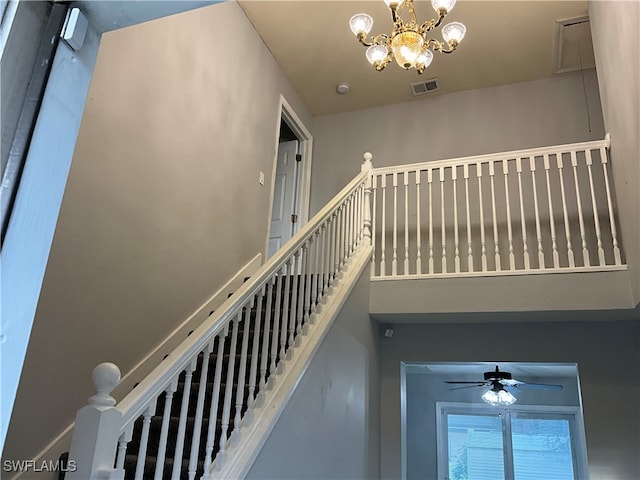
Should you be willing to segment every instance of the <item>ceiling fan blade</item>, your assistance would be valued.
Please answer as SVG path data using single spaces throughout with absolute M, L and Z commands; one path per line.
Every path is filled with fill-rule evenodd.
M 484 383 L 476 383 L 472 385 L 467 385 L 459 387 L 451 388 L 449 389 L 450 391 L 463 389 L 480 387 L 485 386 L 487 385 Z
M 484 384 L 487 382 L 483 381 L 445 381 L 445 383 L 452 384 Z
M 521 382 L 512 386 L 514 386 L 523 389 L 532 389 L 549 390 L 553 390 L 558 391 L 563 389 L 563 385 L 543 384 Z

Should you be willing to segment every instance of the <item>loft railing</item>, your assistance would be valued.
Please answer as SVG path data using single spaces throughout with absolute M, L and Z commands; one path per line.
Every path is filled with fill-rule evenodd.
M 374 257 L 371 266 L 372 279 L 464 275 L 480 275 L 624 269 L 618 240 L 613 198 L 609 178 L 607 151 L 609 143 L 608 135 L 605 140 L 373 169 L 372 173 L 373 227 Z
M 209 478 L 226 463 L 228 446 L 238 443 L 240 427 L 251 422 L 255 409 L 263 404 L 265 393 L 279 377 L 294 349 L 298 347 L 332 289 L 361 245 L 370 245 L 369 192 L 371 162 L 366 161 L 362 171 L 329 203 L 147 377 L 117 405 L 110 394 L 120 380 L 119 370 L 112 364 L 101 364 L 94 370 L 93 381 L 98 393 L 90 399 L 89 405 L 78 412 L 69 459 L 74 461 L 78 469 L 67 474 L 68 479 L 123 478 Z

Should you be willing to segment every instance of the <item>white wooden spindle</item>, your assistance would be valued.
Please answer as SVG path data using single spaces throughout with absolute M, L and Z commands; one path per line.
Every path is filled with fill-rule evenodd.
M 498 234 L 498 228 L 496 210 L 495 184 L 494 181 L 495 173 L 494 162 L 492 159 L 489 163 L 489 169 L 491 192 L 492 209 L 493 229 L 494 250 L 495 260 L 495 267 L 496 271 L 501 271 L 502 267 L 501 266 L 500 252 Z
M 214 376 L 214 384 L 209 412 L 209 422 L 205 447 L 204 474 L 204 478 L 209 479 L 211 467 L 213 460 L 212 456 L 215 443 L 215 438 L 217 423 L 220 395 L 223 362 L 225 347 L 225 340 L 228 334 L 228 323 L 226 327 L 217 337 L 216 362 Z M 171 478 L 178 478 L 175 469 L 174 463 L 174 473 Z
M 206 391 L 209 362 L 210 356 L 213 350 L 214 339 L 211 339 L 203 352 L 203 358 L 201 366 L 200 384 L 199 385 L 194 424 L 188 467 L 188 476 L 189 480 L 193 480 L 196 474 L 198 453 L 200 443 L 200 439 L 204 409 L 204 403 Z
M 476 166 L 476 173 L 478 181 L 478 200 L 480 220 L 480 227 L 481 255 L 482 271 L 486 272 L 488 268 L 487 264 L 486 247 L 485 225 L 484 220 L 483 202 L 482 183 L 482 164 L 478 163 Z
M 262 327 L 262 315 L 265 289 L 266 285 L 263 285 L 257 294 L 256 309 L 256 314 L 254 324 L 254 329 L 253 342 L 251 350 L 251 364 L 249 377 L 248 390 L 249 395 L 246 415 L 252 416 L 255 398 L 255 389 L 259 382 L 258 371 L 259 348 L 261 336 L 268 336 L 263 332 L 268 332 L 268 328 L 265 322 L 264 330 Z
M 313 272 L 313 234 L 308 238 L 305 260 L 305 290 L 304 311 L 303 326 L 305 332 L 311 320 L 311 296 Z M 337 227 L 335 215 L 333 217 L 334 225 Z M 333 248 L 335 253 L 335 245 L 334 243 Z
M 288 339 L 287 344 L 288 348 L 292 347 L 294 343 L 295 325 L 297 308 L 298 298 L 299 277 L 300 267 L 300 251 L 298 250 L 293 255 L 293 266 L 291 291 L 290 310 L 290 317 L 288 329 Z
M 235 406 L 234 427 L 232 435 L 237 439 L 242 419 L 242 410 L 244 406 L 244 393 L 246 382 L 246 369 L 248 357 L 248 348 L 251 325 L 251 312 L 255 298 L 253 296 L 250 301 L 244 306 L 244 314 L 242 340 L 240 362 L 236 388 L 235 401 Z M 254 332 L 254 336 L 258 336 L 258 332 Z
M 445 172 L 445 167 L 441 167 L 439 170 L 440 180 L 440 189 L 441 211 L 441 236 L 442 252 L 442 256 L 441 263 L 442 273 L 447 273 L 447 267 L 446 244 L 446 231 L 445 208 L 445 196 L 444 192 Z
M 416 274 L 419 275 L 422 273 L 422 266 L 421 243 L 421 221 L 420 198 L 421 170 L 417 168 L 415 172 L 416 192 L 416 240 L 417 244 L 416 257 Z
M 397 276 L 397 172 L 392 173 L 393 199 L 393 215 L 392 248 L 392 276 Z
M 266 387 L 269 355 L 269 334 L 272 330 L 273 326 L 274 318 L 278 319 L 272 315 L 273 289 L 274 279 L 272 278 L 267 281 L 266 288 L 266 308 L 264 322 L 264 329 L 262 339 L 262 348 L 260 364 L 260 374 L 258 398 L 261 403 L 264 399 L 264 395 Z M 309 304 L 307 303 L 307 309 Z
M 226 460 L 226 453 L 231 410 L 231 400 L 232 396 L 235 367 L 235 360 L 239 326 L 241 319 L 242 311 L 239 311 L 233 320 L 232 333 L 226 379 L 224 390 L 224 400 L 221 421 L 221 430 L 219 447 L 219 451 L 216 458 L 216 469 L 221 469 Z
M 472 239 L 470 211 L 469 184 L 469 165 L 465 163 L 463 167 L 463 172 L 465 187 L 466 220 L 467 240 L 467 254 L 468 272 L 473 272 L 474 270 L 473 260 Z
M 376 244 L 377 232 L 376 228 L 377 206 L 377 180 L 378 176 L 374 174 L 372 176 L 372 207 L 371 220 L 372 224 L 371 233 L 372 250 L 371 267 L 371 276 L 374 277 L 376 272 Z
M 408 275 L 410 274 L 409 267 L 409 207 L 408 184 L 409 171 L 404 171 L 403 174 L 404 198 L 404 251 L 403 274 Z
M 335 263 L 334 255 L 335 243 L 335 224 L 333 216 L 330 216 L 327 221 L 329 230 L 328 256 L 329 274 L 328 272 L 329 287 L 331 287 L 335 280 L 335 271 L 334 267 Z M 303 249 L 307 246 L 303 244 Z M 304 260 L 303 263 L 304 266 Z
M 382 202 L 381 213 L 381 247 L 380 270 L 380 276 L 382 277 L 386 276 L 386 208 L 386 174 L 382 174 L 381 177 Z
M 583 265 L 586 267 L 590 266 L 590 259 L 587 245 L 583 211 L 577 170 L 577 155 L 575 149 L 570 152 L 571 163 L 573 170 L 574 183 L 575 189 L 579 221 L 580 234 L 581 238 L 581 244 L 583 255 Z
M 563 174 L 563 162 L 562 153 L 558 152 L 556 155 L 556 162 L 560 180 L 561 193 L 565 231 L 565 235 L 567 243 L 567 248 L 569 264 L 571 268 L 575 267 L 575 262 L 571 239 L 571 235 L 569 219 L 567 209 L 567 204 L 564 185 Z
M 333 268 L 332 276 L 334 281 L 337 281 L 340 266 L 339 247 L 340 224 L 339 219 L 338 212 L 339 211 L 335 210 L 331 217 L 331 221 L 333 225 L 333 234 L 331 239 L 332 259 L 332 270 Z
M 311 268 L 312 276 L 311 299 L 311 313 L 315 313 L 317 309 L 318 298 L 317 297 L 318 273 L 318 269 L 319 247 L 320 249 L 319 241 L 319 237 L 320 233 L 318 228 L 312 235 L 313 241 L 313 252 L 311 257 L 312 261 L 312 270 Z
M 427 169 L 428 190 L 429 212 L 428 229 L 429 227 L 429 247 L 428 268 L 429 274 L 434 274 L 434 248 L 433 225 L 433 203 L 432 186 L 433 182 L 432 169 Z
M 162 478 L 165 464 L 165 459 L 169 428 L 169 423 L 171 415 L 171 411 L 173 396 L 177 388 L 178 377 L 176 377 L 169 385 L 165 392 L 165 400 L 158 448 L 156 464 L 155 467 L 154 480 L 161 480 Z
M 527 234 L 523 192 L 522 183 L 522 157 L 516 157 L 516 170 L 517 174 L 520 208 L 521 230 L 523 241 L 524 270 L 530 270 L 530 258 L 529 254 Z
M 606 148 L 604 146 L 600 148 L 600 157 L 603 169 L 607 199 L 610 227 L 612 238 L 612 242 L 614 254 L 615 265 L 621 265 L 621 255 L 618 243 L 614 212 L 607 167 L 608 159 Z
M 280 331 L 280 343 L 278 371 L 282 372 L 282 362 L 285 358 L 287 346 L 288 320 L 290 308 L 290 294 L 292 270 L 292 258 L 289 258 L 286 263 L 286 275 L 284 281 L 284 290 Z
M 278 272 L 275 280 L 276 290 L 276 299 L 273 317 L 273 331 L 270 358 L 270 365 L 269 369 L 272 375 L 276 372 L 277 364 L 277 357 L 279 342 L 279 328 L 282 315 L 282 290 L 285 272 L 283 266 Z
M 590 190 L 592 202 L 592 207 L 594 218 L 594 224 L 597 242 L 598 262 L 598 266 L 604 266 L 606 263 L 602 240 L 598 209 L 592 171 L 592 157 L 590 148 L 585 150 L 587 168 L 588 172 Z
M 348 199 L 341 206 L 342 225 L 341 244 L 341 271 L 343 271 L 346 265 L 347 261 L 349 257 L 348 252 L 348 213 Z
M 509 255 L 509 266 L 511 271 L 515 271 L 515 257 L 513 243 L 513 239 L 512 224 L 510 206 L 509 190 L 508 179 L 508 160 L 503 158 L 502 162 L 505 192 L 506 208 L 507 220 Z
M 328 295 L 330 282 L 329 283 L 330 271 L 330 257 L 329 257 L 331 241 L 332 240 L 331 233 L 331 226 L 329 220 L 327 220 L 324 225 L 325 225 L 324 232 L 325 239 L 324 244 L 324 255 L 323 268 L 325 273 L 324 280 L 324 289 L 325 295 Z
M 298 294 L 297 311 L 294 337 L 296 340 L 301 332 L 304 315 L 304 307 L 306 282 L 307 260 L 307 253 L 306 242 L 301 247 L 300 266 L 298 276 L 299 274 L 298 283 Z M 330 274 L 328 278 L 332 278 Z M 328 247 L 331 248 L 331 243 Z
M 197 356 L 195 356 L 185 370 L 185 380 L 182 389 L 182 398 L 178 426 L 178 430 L 176 436 L 176 444 L 174 454 L 174 459 L 172 473 L 172 478 L 178 478 L 182 466 L 183 452 L 185 440 L 186 427 L 190 397 L 193 371 L 197 368 Z
M 536 231 L 538 262 L 538 268 L 542 269 L 546 268 L 542 240 L 541 226 L 537 193 L 536 172 L 536 167 L 535 156 L 530 156 L 530 169 L 532 181 L 533 191 L 534 208 Z
M 141 435 L 134 478 L 136 480 L 142 480 L 146 461 L 146 455 L 151 421 L 151 417 L 155 415 L 156 405 L 156 400 L 155 398 L 145 410 L 143 414 L 143 419 Z
M 118 444 L 117 451 L 115 469 L 121 471 L 124 469 L 124 465 L 125 461 L 127 445 L 132 440 L 133 428 L 133 421 L 125 429 L 120 436 L 118 440 Z
M 550 181 L 550 163 L 548 154 L 544 154 L 543 159 L 545 173 L 547 192 L 549 215 L 550 228 L 552 243 L 552 256 L 554 268 L 559 268 L 559 254 L 557 244 L 557 239 L 555 226 L 554 213 L 552 198 L 552 193 Z
M 319 249 L 319 260 L 318 267 L 319 271 L 318 276 L 319 276 L 318 283 L 318 302 L 321 303 L 324 301 L 325 292 L 326 270 L 325 272 L 326 258 L 326 247 L 327 243 L 326 234 L 326 223 L 323 223 L 320 228 L 320 240 L 318 245 Z M 348 244 L 345 244 L 345 253 L 348 252 Z M 347 213 L 348 215 L 348 208 Z
M 454 215 L 454 271 L 458 274 L 460 271 L 460 260 L 459 237 L 458 215 L 457 194 L 457 167 L 455 164 L 452 168 L 453 197 Z

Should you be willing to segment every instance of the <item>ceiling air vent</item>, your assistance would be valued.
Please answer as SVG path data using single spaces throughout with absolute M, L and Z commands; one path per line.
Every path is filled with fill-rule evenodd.
M 433 92 L 440 89 L 437 77 L 426 81 L 410 84 L 413 96 L 418 96 Z
M 595 67 L 595 62 L 591 34 L 590 25 L 588 15 L 574 18 L 562 20 L 556 20 L 555 47 L 554 52 L 554 74 L 590 69 Z

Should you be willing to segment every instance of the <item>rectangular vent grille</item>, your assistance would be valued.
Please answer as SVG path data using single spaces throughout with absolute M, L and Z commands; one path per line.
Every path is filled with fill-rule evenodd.
M 413 96 L 418 96 L 433 92 L 440 89 L 437 77 L 426 81 L 410 84 Z

